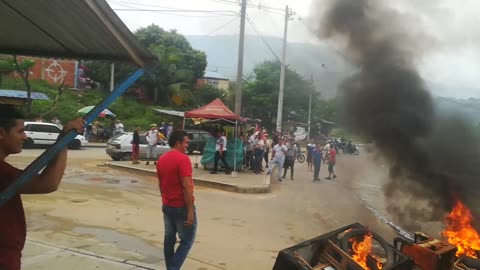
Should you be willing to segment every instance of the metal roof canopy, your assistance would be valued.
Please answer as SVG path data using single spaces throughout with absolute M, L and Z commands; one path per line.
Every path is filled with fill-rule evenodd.
M 12 98 L 23 99 L 27 99 L 28 95 L 27 91 L 18 90 L 0 89 L 0 97 Z M 31 99 L 36 100 L 49 100 L 49 98 L 46 94 L 38 92 L 31 92 Z
M 0 0 L 0 32 L 3 37 L 0 41 L 0 54 L 11 54 L 50 57 L 118 61 L 132 61 L 140 67 L 147 67 L 153 65 L 158 59 L 139 43 L 136 38 L 104 0 Z

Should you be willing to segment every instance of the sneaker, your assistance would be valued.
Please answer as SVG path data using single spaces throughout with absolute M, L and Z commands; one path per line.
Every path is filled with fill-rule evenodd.
M 217 174 L 217 171 L 211 171 L 210 174 Z
M 327 180 L 333 180 L 329 177 L 324 178 Z
M 333 178 L 334 179 L 338 176 L 334 175 Z
M 146 165 L 149 165 L 149 161 L 148 162 L 147 160 Z
M 294 181 L 294 178 L 292 177 L 291 176 L 290 180 Z
M 277 180 L 280 182 L 284 181 L 280 178 Z
M 284 179 L 287 177 L 283 176 L 280 178 Z
M 232 171 L 230 170 L 228 170 L 224 173 L 228 175 L 229 173 L 230 175 Z
M 270 175 L 271 173 L 271 171 L 267 171 L 266 175 Z

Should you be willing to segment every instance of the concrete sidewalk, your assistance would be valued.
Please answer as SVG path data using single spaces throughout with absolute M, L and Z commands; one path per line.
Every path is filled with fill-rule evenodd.
M 90 148 L 105 148 L 107 147 L 107 143 L 105 142 L 89 142 L 87 146 L 85 147 Z
M 45 269 L 52 270 L 59 270 L 68 269 L 75 270 L 114 269 L 137 270 L 146 269 L 150 270 L 157 269 L 167 269 L 163 266 L 149 265 L 142 263 L 97 254 L 84 250 L 73 248 L 59 247 L 41 242 L 32 240 L 27 240 L 23 253 L 22 264 L 22 269 L 27 270 L 41 270 Z
M 251 171 L 247 172 L 241 172 L 233 173 L 228 175 L 223 172 L 218 172 L 218 174 L 212 174 L 207 170 L 204 169 L 200 163 L 198 168 L 193 168 L 194 181 L 195 185 L 219 189 L 232 192 L 245 193 L 266 193 L 270 192 L 270 177 L 264 173 L 260 174 L 255 174 Z M 147 166 L 144 161 L 140 164 L 135 165 L 128 161 L 111 161 L 104 164 L 109 167 L 126 170 L 130 172 L 139 173 L 156 176 L 156 166 L 152 164 Z M 195 156 L 190 156 L 193 165 L 195 163 Z M 200 157 L 196 160 L 199 161 Z

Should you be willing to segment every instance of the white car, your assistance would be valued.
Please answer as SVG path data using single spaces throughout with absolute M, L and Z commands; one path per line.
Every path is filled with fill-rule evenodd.
M 61 130 L 57 125 L 52 123 L 38 122 L 25 122 L 25 132 L 27 139 L 24 143 L 24 148 L 31 148 L 37 146 L 46 146 L 54 144 L 56 142 Z M 86 140 L 84 136 L 78 135 L 75 138 L 68 146 L 69 149 L 79 149 L 88 145 L 88 141 Z
M 108 140 L 106 152 L 112 159 L 116 161 L 121 160 L 126 160 L 131 158 L 132 151 L 132 147 L 131 142 L 133 138 L 133 132 L 127 132 L 115 136 Z M 139 137 L 140 138 L 139 151 L 139 159 L 146 160 L 147 150 L 147 144 L 145 133 L 141 133 Z M 155 149 L 155 159 L 167 152 L 171 150 L 166 141 L 159 140 Z

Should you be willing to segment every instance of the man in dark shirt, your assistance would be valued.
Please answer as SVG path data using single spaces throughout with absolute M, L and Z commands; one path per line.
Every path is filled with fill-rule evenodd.
M 59 153 L 39 175 L 34 176 L 32 181 L 22 188 L 20 192 L 2 206 L 0 206 L 0 269 L 5 270 L 19 270 L 21 266 L 21 255 L 24 245 L 26 237 L 26 224 L 24 211 L 20 194 L 44 194 L 56 191 L 62 179 L 66 167 L 67 153 L 66 148 Z M 5 160 L 9 155 L 20 153 L 23 145 L 27 138 L 24 126 L 24 117 L 13 106 L 7 105 L 0 105 L 0 192 L 2 192 L 20 176 L 22 171 L 8 164 Z M 66 123 L 60 137 L 73 128 L 80 134 L 84 124 L 84 120 L 79 119 Z
M 134 164 L 140 164 L 139 159 L 139 153 L 140 137 L 139 135 L 140 129 L 138 126 L 133 133 L 132 146 L 132 156 L 131 156 L 133 165 Z

